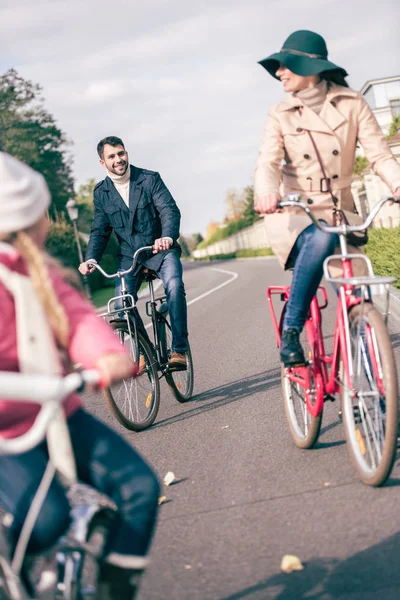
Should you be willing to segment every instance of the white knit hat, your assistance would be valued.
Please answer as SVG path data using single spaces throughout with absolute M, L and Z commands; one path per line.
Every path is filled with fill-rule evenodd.
M 40 220 L 50 205 L 51 199 L 50 192 L 42 175 L 10 155 L 4 152 L 0 152 L 0 234 L 9 233 L 20 231 L 33 225 Z

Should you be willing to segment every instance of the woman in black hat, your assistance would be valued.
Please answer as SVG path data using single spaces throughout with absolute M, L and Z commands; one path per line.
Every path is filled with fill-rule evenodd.
M 303 328 L 312 298 L 315 294 L 323 274 L 323 260 L 335 252 L 337 241 L 336 236 L 326 234 L 310 223 L 309 218 L 298 209 L 287 208 L 277 213 L 277 204 L 282 197 L 290 193 L 300 193 L 317 218 L 332 225 L 334 208 L 356 213 L 351 187 L 357 140 L 361 143 L 371 167 L 388 186 L 396 199 L 400 199 L 400 167 L 390 150 L 383 134 L 371 110 L 361 94 L 349 88 L 345 79 L 347 71 L 328 60 L 326 41 L 319 35 L 310 31 L 297 31 L 290 35 L 280 51 L 259 62 L 274 77 L 282 82 L 287 95 L 281 103 L 270 109 L 255 171 L 255 211 L 269 215 L 266 219 L 267 234 L 272 248 L 284 268 L 294 268 L 290 297 L 284 319 L 280 354 L 285 367 L 304 363 L 305 359 L 298 335 Z M 360 252 L 360 248 L 350 248 L 349 252 Z

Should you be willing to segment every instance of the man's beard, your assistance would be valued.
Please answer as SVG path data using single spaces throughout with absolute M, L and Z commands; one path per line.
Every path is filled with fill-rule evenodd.
M 127 171 L 129 165 L 128 162 L 124 162 L 124 164 L 125 168 L 123 172 L 119 172 L 113 168 L 110 170 L 114 175 L 121 176 L 125 175 Z M 123 165 L 119 165 L 120 168 Z

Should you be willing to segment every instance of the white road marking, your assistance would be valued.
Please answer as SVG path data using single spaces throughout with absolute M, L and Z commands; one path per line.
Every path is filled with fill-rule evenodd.
M 187 307 L 215 292 L 236 280 L 240 275 L 236 272 L 230 271 L 214 267 L 211 270 L 222 273 L 232 275 L 229 279 L 215 287 L 211 289 L 197 297 L 187 302 Z M 152 325 L 151 321 L 144 328 L 149 329 Z
M 227 285 L 231 283 L 238 278 L 239 274 L 235 272 L 222 269 L 218 268 L 211 268 L 211 270 L 222 273 L 231 275 L 231 278 L 219 285 L 191 300 L 186 305 L 189 306 L 200 300 L 217 291 Z

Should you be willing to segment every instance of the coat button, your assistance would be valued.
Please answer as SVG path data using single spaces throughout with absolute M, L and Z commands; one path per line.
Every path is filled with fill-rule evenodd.
M 336 107 L 336 102 L 335 101 L 331 101 L 331 105 L 334 107 Z
M 295 106 L 295 108 L 294 106 L 295 110 L 300 110 L 300 106 Z
M 339 176 L 338 175 L 334 175 L 333 174 L 332 179 L 338 179 Z
M 335 156 L 339 154 L 339 151 L 335 149 L 333 152 L 333 156 L 334 154 Z
M 305 159 L 310 159 L 310 155 L 306 154 L 304 156 Z
M 302 133 L 303 129 L 299 127 L 295 130 L 300 133 L 301 131 Z
M 338 199 L 337 197 L 333 197 L 333 200 L 335 207 L 338 203 Z
M 313 200 L 309 198 L 308 200 L 307 198 L 307 202 L 309 205 L 313 204 Z

